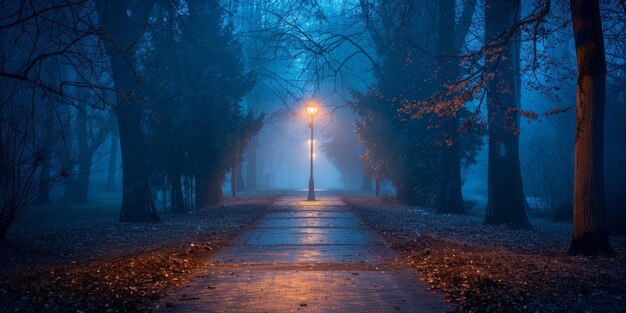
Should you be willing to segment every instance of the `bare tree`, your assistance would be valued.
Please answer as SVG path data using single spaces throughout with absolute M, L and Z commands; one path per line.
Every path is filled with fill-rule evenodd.
M 33 103 L 29 104 L 24 104 L 20 101 L 29 98 L 15 95 L 3 101 L 0 107 L 0 241 L 4 241 L 9 228 L 28 208 L 38 196 L 42 192 L 62 181 L 65 172 L 61 170 L 50 172 L 43 178 L 37 175 L 46 157 L 46 139 L 41 137 L 37 131 L 39 123 L 43 123 L 46 118 L 39 113 L 40 107 Z M 5 91 L 9 88 L 17 88 L 24 84 L 20 82 L 5 82 L 1 84 L 0 89 Z
M 3 9 L 0 18 L 0 208 L 0 238 L 4 239 L 8 229 L 27 209 L 35 199 L 63 180 L 69 174 L 65 165 L 53 167 L 51 142 L 63 147 L 65 140 L 64 133 L 51 126 L 58 117 L 56 106 L 72 104 L 74 93 L 68 92 L 67 87 L 72 86 L 102 91 L 101 86 L 79 83 L 64 75 L 70 68 L 80 75 L 97 70 L 100 77 L 101 70 L 98 66 L 97 48 L 89 44 L 89 39 L 96 33 L 91 23 L 88 1 L 82 0 L 70 1 L 52 0 L 48 1 L 4 1 L 0 3 Z

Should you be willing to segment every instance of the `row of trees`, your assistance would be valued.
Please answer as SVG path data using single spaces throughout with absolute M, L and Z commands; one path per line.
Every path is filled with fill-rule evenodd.
M 377 180 L 390 180 L 396 187 L 399 202 L 435 206 L 442 213 L 464 213 L 462 170 L 473 163 L 486 135 L 488 146 L 488 197 L 485 223 L 529 227 L 524 189 L 519 147 L 520 117 L 534 119 L 568 110 L 551 110 L 542 115 L 521 108 L 523 87 L 533 86 L 552 95 L 557 88 L 527 81 L 550 75 L 545 59 L 550 53 L 541 45 L 573 20 L 579 80 L 568 88 L 578 88 L 573 166 L 575 236 L 572 253 L 609 252 L 604 212 L 602 128 L 607 54 L 615 77 L 610 77 L 609 86 L 623 86 L 623 46 L 613 44 L 604 52 L 603 35 L 618 44 L 623 38 L 624 13 L 616 0 L 601 11 L 597 2 L 577 0 L 528 2 L 499 0 L 329 1 L 296 0 L 272 2 L 258 0 L 208 1 L 194 0 L 46 1 L 3 2 L 6 14 L 0 19 L 2 103 L 0 123 L 2 175 L 0 235 L 32 201 L 47 201 L 46 192 L 54 185 L 65 181 L 68 199 L 85 200 L 93 155 L 108 138 L 119 138 L 123 178 L 122 222 L 159 221 L 151 191 L 156 186 L 169 193 L 171 210 L 179 212 L 220 202 L 225 172 L 242 164 L 244 150 L 263 124 L 258 104 L 274 102 L 283 107 L 275 118 L 295 112 L 290 106 L 325 89 L 352 94 L 350 105 L 356 116 L 356 136 L 363 149 L 362 168 L 349 161 L 356 155 L 342 151 L 355 137 L 338 129 L 324 150 L 343 172 L 346 183 L 363 174 Z M 248 163 L 249 184 L 255 184 L 257 149 L 250 151 Z M 246 102 L 258 115 L 242 113 L 241 102 Z M 623 87 L 610 87 L 618 95 L 624 96 Z M 623 202 L 619 192 L 611 192 L 618 204 Z M 619 175 L 611 175 L 612 182 L 623 183 Z M 602 19 L 612 27 L 602 31 Z
M 75 202 L 86 202 L 95 154 L 107 140 L 111 145 L 109 189 L 115 181 L 117 152 L 121 155 L 123 197 L 120 218 L 123 222 L 159 222 L 152 190 L 161 187 L 170 195 L 169 208 L 175 212 L 183 212 L 219 203 L 222 199 L 222 185 L 227 171 L 241 163 L 246 146 L 263 125 L 263 114 L 243 113 L 242 100 L 255 84 L 255 75 L 247 68 L 240 42 L 235 37 L 223 4 L 217 1 L 190 0 L 185 2 L 162 0 L 78 1 L 9 1 L 2 4 L 5 9 L 0 27 L 1 51 L 0 85 L 2 97 L 0 109 L 1 166 L 0 213 L 0 241 L 14 221 L 33 203 L 50 202 L 50 189 L 64 184 L 65 199 Z
M 507 224 L 517 227 L 531 227 L 526 213 L 527 202 L 522 181 L 519 138 L 521 117 L 532 120 L 566 111 L 562 109 L 554 109 L 543 114 L 521 109 L 522 74 L 541 76 L 543 52 L 536 48 L 542 40 L 561 28 L 550 29 L 547 23 L 558 19 L 551 14 L 554 4 L 549 1 L 540 1 L 525 8 L 531 13 L 523 17 L 521 1 L 487 0 L 482 2 L 445 0 L 437 2 L 423 1 L 394 2 L 360 1 L 361 9 L 379 60 L 373 65 L 378 83 L 364 93 L 356 93 L 352 106 L 360 117 L 355 129 L 364 150 L 362 158 L 367 172 L 379 179 L 389 179 L 396 187 L 398 200 L 403 203 L 434 206 L 443 213 L 464 213 L 461 171 L 464 166 L 472 163 L 485 131 L 488 139 L 488 194 L 485 224 Z M 572 0 L 569 7 L 576 49 L 578 76 L 576 103 L 575 149 L 573 170 L 574 186 L 573 198 L 574 232 L 570 253 L 575 254 L 610 253 L 604 197 L 603 157 L 606 67 L 602 23 L 603 14 L 597 1 Z M 529 67 L 522 62 L 522 48 L 530 56 Z M 542 86 L 547 93 L 556 90 Z

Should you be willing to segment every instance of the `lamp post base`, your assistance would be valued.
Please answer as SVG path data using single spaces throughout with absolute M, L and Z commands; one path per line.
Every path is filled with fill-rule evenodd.
M 314 182 L 313 179 L 310 179 L 309 181 L 309 185 L 307 201 L 313 201 L 317 200 L 315 198 L 314 186 Z

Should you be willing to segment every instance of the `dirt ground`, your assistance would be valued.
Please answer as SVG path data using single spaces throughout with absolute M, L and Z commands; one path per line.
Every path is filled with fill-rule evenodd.
M 145 310 L 151 301 L 160 298 L 168 285 L 184 283 L 183 277 L 205 262 L 219 248 L 227 244 L 234 236 L 254 222 L 274 198 L 245 198 L 237 200 L 228 200 L 225 204 L 186 214 L 176 214 L 160 213 L 162 223 L 131 224 L 118 223 L 119 206 L 106 199 L 98 199 L 90 204 L 65 206 L 55 205 L 34 207 L 8 234 L 8 242 L 0 247 L 0 312 L 124 312 Z
M 408 264 L 420 271 L 431 287 L 445 291 L 448 301 L 460 304 L 462 312 L 626 312 L 626 237 L 611 237 L 616 256 L 611 257 L 572 257 L 567 255 L 572 225 L 568 223 L 557 223 L 541 218 L 531 218 L 532 230 L 512 229 L 506 226 L 486 226 L 482 224 L 482 216 L 477 213 L 461 216 L 438 214 L 433 210 L 387 203 L 377 199 L 348 197 L 343 200 L 352 206 L 365 223 L 388 239 L 392 247 L 404 256 Z

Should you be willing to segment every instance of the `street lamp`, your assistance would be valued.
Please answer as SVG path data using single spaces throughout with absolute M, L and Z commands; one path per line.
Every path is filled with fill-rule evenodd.
M 310 121 L 309 126 L 311 130 L 310 149 L 310 174 L 308 195 L 307 201 L 315 201 L 314 183 L 313 174 L 313 160 L 314 132 L 313 123 L 319 109 L 319 105 L 314 101 L 308 101 L 305 106 L 308 117 L 309 115 Z

